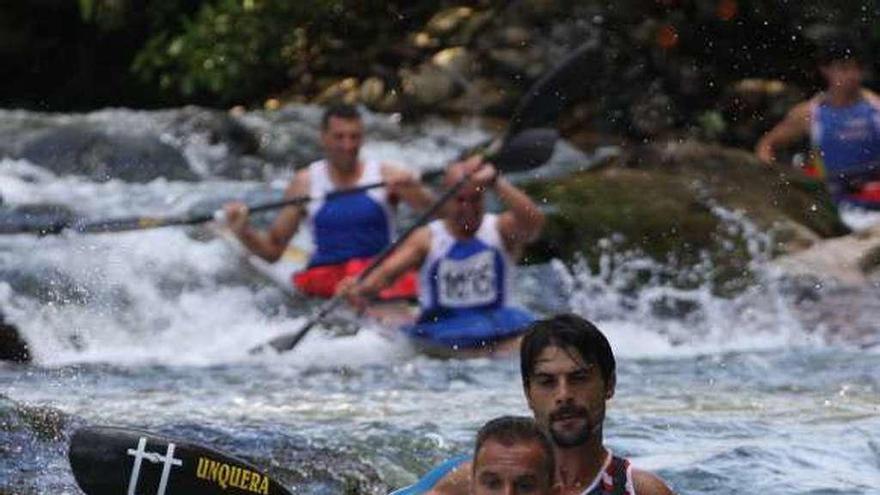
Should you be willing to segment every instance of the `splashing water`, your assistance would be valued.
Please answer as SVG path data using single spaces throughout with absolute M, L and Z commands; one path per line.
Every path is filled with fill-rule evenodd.
M 32 344 L 37 364 L 29 367 L 0 366 L 0 414 L 5 424 L 0 437 L 0 493 L 78 493 L 64 460 L 68 435 L 81 424 L 122 424 L 195 440 L 248 458 L 302 494 L 383 493 L 412 481 L 432 465 L 454 453 L 469 451 L 476 427 L 499 414 L 530 414 L 522 395 L 517 359 L 446 361 L 424 358 L 386 329 L 370 324 L 354 335 L 337 336 L 324 326 L 311 333 L 293 353 L 250 357 L 245 349 L 300 326 L 313 308 L 249 272 L 223 242 L 198 229 L 174 228 L 94 236 L 0 237 L 0 308 Z M 744 479 L 763 493 L 873 493 L 880 484 L 880 371 L 880 352 L 837 341 L 829 346 L 821 330 L 801 323 L 784 277 L 767 263 L 773 241 L 740 214 L 709 204 L 731 239 L 745 239 L 752 284 L 732 298 L 718 297 L 710 280 L 714 262 L 708 254 L 690 270 L 618 249 L 614 237 L 603 241 L 602 255 L 594 265 L 584 260 L 524 268 L 518 283 L 526 305 L 545 312 L 573 311 L 593 319 L 609 336 L 618 358 L 618 385 L 605 428 L 608 444 L 640 467 L 657 471 L 681 493 L 739 493 Z M 202 181 L 190 183 L 157 180 L 137 185 L 115 180 L 97 183 L 78 177 L 52 174 L 24 160 L 0 160 L 0 193 L 9 204 L 59 202 L 88 218 L 186 212 L 195 206 L 266 189 L 265 182 L 231 181 L 210 174 L 230 151 L 199 134 L 172 126 L 173 115 L 109 110 L 88 118 L 120 128 L 152 125 L 183 150 Z M 431 169 L 487 135 L 482 131 L 443 124 L 403 131 L 385 116 L 373 116 L 376 139 L 363 152 Z M 310 127 L 294 117 L 313 118 L 310 107 L 279 116 L 248 114 L 242 119 L 273 147 L 282 151 L 295 127 Z M 291 171 L 279 165 L 264 178 L 278 188 Z

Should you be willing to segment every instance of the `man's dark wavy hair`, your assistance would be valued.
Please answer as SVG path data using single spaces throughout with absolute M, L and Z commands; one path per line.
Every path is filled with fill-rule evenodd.
M 522 341 L 520 351 L 521 373 L 524 387 L 528 388 L 535 365 L 536 359 L 545 348 L 554 346 L 564 349 L 573 349 L 585 363 L 597 363 L 606 386 L 615 377 L 616 369 L 616 362 L 610 345 L 606 337 L 594 324 L 579 316 L 572 314 L 563 314 L 546 319 L 537 321 L 531 324 Z
M 348 120 L 361 119 L 361 114 L 357 107 L 353 105 L 344 103 L 335 103 L 326 108 L 322 117 L 321 124 L 321 130 L 327 130 L 330 119 L 334 117 Z
M 818 41 L 816 53 L 816 61 L 819 66 L 826 66 L 834 62 L 852 60 L 861 64 L 864 63 L 864 55 L 862 46 L 856 38 L 849 33 L 838 32 L 827 35 Z

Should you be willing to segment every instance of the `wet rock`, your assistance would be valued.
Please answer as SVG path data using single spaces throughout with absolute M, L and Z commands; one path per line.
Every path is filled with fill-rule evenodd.
M 492 10 L 479 11 L 469 7 L 453 7 L 441 11 L 434 15 L 425 25 L 423 29 L 411 37 L 411 44 L 421 49 L 434 49 L 444 46 L 468 45 L 480 37 L 490 25 L 495 15 Z
M 811 279 L 823 284 L 828 283 L 854 287 L 864 287 L 869 286 L 873 275 L 880 269 L 880 226 L 873 227 L 844 236 L 815 243 L 808 249 L 779 258 L 773 263 L 790 277 Z
M 868 347 L 875 347 L 880 344 L 880 334 L 875 316 L 880 309 L 880 293 L 876 281 L 871 285 L 853 285 L 847 282 L 841 283 L 824 276 L 817 276 L 784 274 L 782 284 L 786 291 L 798 293 L 799 297 L 793 301 L 791 315 L 805 330 L 822 336 L 823 340 L 832 343 L 843 343 L 848 346 L 857 345 Z
M 427 32 L 420 31 L 410 34 L 408 37 L 408 43 L 418 49 L 432 49 L 440 47 L 440 41 Z
M 519 47 L 528 44 L 532 39 L 532 34 L 530 30 L 523 26 L 518 26 L 514 25 L 503 28 L 498 35 L 500 42 L 510 47 Z
M 464 47 L 459 46 L 445 49 L 438 52 L 432 57 L 431 61 L 434 65 L 452 73 L 459 77 L 469 79 L 475 74 L 475 62 L 474 58 L 468 49 Z
M 2 313 L 0 313 L 0 361 L 7 361 L 23 363 L 30 362 L 31 356 L 27 342 L 22 338 L 18 329 L 14 326 L 4 320 Z
M 259 139 L 251 130 L 241 123 L 239 119 L 229 113 L 199 107 L 189 106 L 182 109 L 176 117 L 173 128 L 180 134 L 184 136 L 195 134 L 202 134 L 207 135 L 209 144 L 224 144 L 232 155 L 249 155 L 256 154 L 259 150 Z
M 760 164 L 754 156 L 743 151 L 688 142 L 663 144 L 629 149 L 626 156 L 614 164 L 576 174 L 561 180 L 533 183 L 527 186 L 530 195 L 553 209 L 541 240 L 529 248 L 527 257 L 535 261 L 557 258 L 569 260 L 581 255 L 595 262 L 602 253 L 600 240 L 614 239 L 616 253 L 640 252 L 662 263 L 671 263 L 684 269 L 708 262 L 712 267 L 711 283 L 718 293 L 730 294 L 744 289 L 751 280 L 750 263 L 757 257 L 771 257 L 804 249 L 824 238 L 848 233 L 822 185 L 795 173 L 787 174 Z
M 23 495 L 50 493 L 73 493 L 77 491 L 74 480 L 70 477 L 67 453 L 69 432 L 82 421 L 55 408 L 43 406 L 36 406 L 14 401 L 0 393 L 0 457 L 3 461 L 3 474 L 0 478 L 0 493 Z M 65 476 L 60 476 L 48 482 L 43 473 L 69 473 Z
M 359 98 L 359 84 L 357 79 L 353 77 L 349 77 L 331 84 L 322 91 L 316 98 L 316 102 L 323 104 L 334 102 L 343 102 L 353 104 L 358 102 Z
M 504 73 L 511 75 L 524 75 L 531 79 L 535 79 L 545 72 L 548 66 L 548 62 L 539 48 L 535 47 L 523 47 L 519 48 L 499 48 L 490 50 L 488 58 L 496 67 L 496 68 Z
M 236 180 L 267 180 L 271 174 L 271 165 L 263 161 L 252 156 L 234 156 L 234 155 L 222 161 L 210 171 L 213 176 Z
M 69 174 L 82 175 L 97 181 L 116 179 L 134 182 L 147 182 L 161 177 L 171 180 L 182 180 L 189 181 L 197 179 L 181 152 L 160 140 L 157 136 L 148 134 L 109 134 L 96 128 L 70 125 L 47 130 L 24 146 L 21 157 L 61 175 Z
M 404 99 L 416 108 L 430 107 L 444 102 L 455 95 L 459 87 L 456 83 L 454 75 L 440 67 L 433 64 L 423 64 L 414 70 L 402 69 L 400 75 L 402 81 L 401 85 Z
M 465 25 L 466 21 L 474 15 L 475 11 L 470 7 L 460 6 L 462 7 L 452 7 L 441 11 L 435 14 L 427 23 L 425 27 L 425 32 L 432 36 L 440 38 L 448 37 L 454 34 L 458 31 Z
M 385 98 L 385 94 L 386 86 L 384 81 L 377 77 L 370 77 L 363 82 L 360 87 L 358 97 L 361 102 L 370 107 L 375 108 L 381 106 Z

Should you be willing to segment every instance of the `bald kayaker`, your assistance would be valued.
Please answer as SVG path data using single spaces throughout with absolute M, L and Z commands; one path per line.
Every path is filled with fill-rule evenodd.
M 556 495 L 555 484 L 555 467 L 553 447 L 551 441 L 532 419 L 525 417 L 503 416 L 487 422 L 477 434 L 473 456 L 470 495 Z
M 420 182 L 418 174 L 397 165 L 359 158 L 364 138 L 364 126 L 357 107 L 342 104 L 329 107 L 323 115 L 321 126 L 321 141 L 325 157 L 297 173 L 285 191 L 285 198 L 307 197 L 316 198 L 305 206 L 289 206 L 282 209 L 267 231 L 261 231 L 251 226 L 246 205 L 238 201 L 225 206 L 226 219 L 231 230 L 250 251 L 272 263 L 280 258 L 303 220 L 307 220 L 316 248 L 309 261 L 307 269 L 294 275 L 293 284 L 304 294 L 321 297 L 331 297 L 336 291 L 337 284 L 346 277 L 356 275 L 368 266 L 370 259 L 392 242 L 395 206 L 401 200 L 417 210 L 425 209 L 433 200 L 433 195 Z M 383 297 L 415 297 L 417 290 L 416 275 L 410 272 L 382 293 Z M 328 193 L 379 182 L 385 181 L 385 187 L 321 201 Z
M 504 178 L 492 164 L 481 164 L 480 157 L 450 165 L 443 181 L 448 188 L 479 167 L 469 181 L 445 206 L 442 217 L 419 229 L 379 267 L 358 285 L 350 280 L 341 287 L 350 289 L 348 297 L 355 305 L 362 305 L 407 270 L 420 266 L 420 315 L 416 323 L 405 327 L 404 331 L 417 343 L 429 348 L 435 347 L 458 350 L 494 348 L 510 342 L 534 319 L 532 314 L 514 305 L 512 295 L 515 265 L 526 244 L 536 239 L 544 223 L 544 215 L 527 195 Z M 507 209 L 501 214 L 484 213 L 485 191 L 493 190 Z

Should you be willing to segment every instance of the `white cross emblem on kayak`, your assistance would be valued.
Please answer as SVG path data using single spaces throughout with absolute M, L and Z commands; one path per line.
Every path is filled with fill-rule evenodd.
M 127 495 L 136 495 L 136 491 L 142 462 L 145 459 L 155 464 L 164 464 L 158 489 L 155 495 L 164 495 L 172 466 L 182 466 L 182 460 L 173 457 L 175 447 L 175 443 L 169 443 L 166 452 L 164 456 L 155 452 L 145 452 L 147 437 L 140 437 L 137 449 L 128 449 L 127 454 L 135 458 L 128 489 Z

